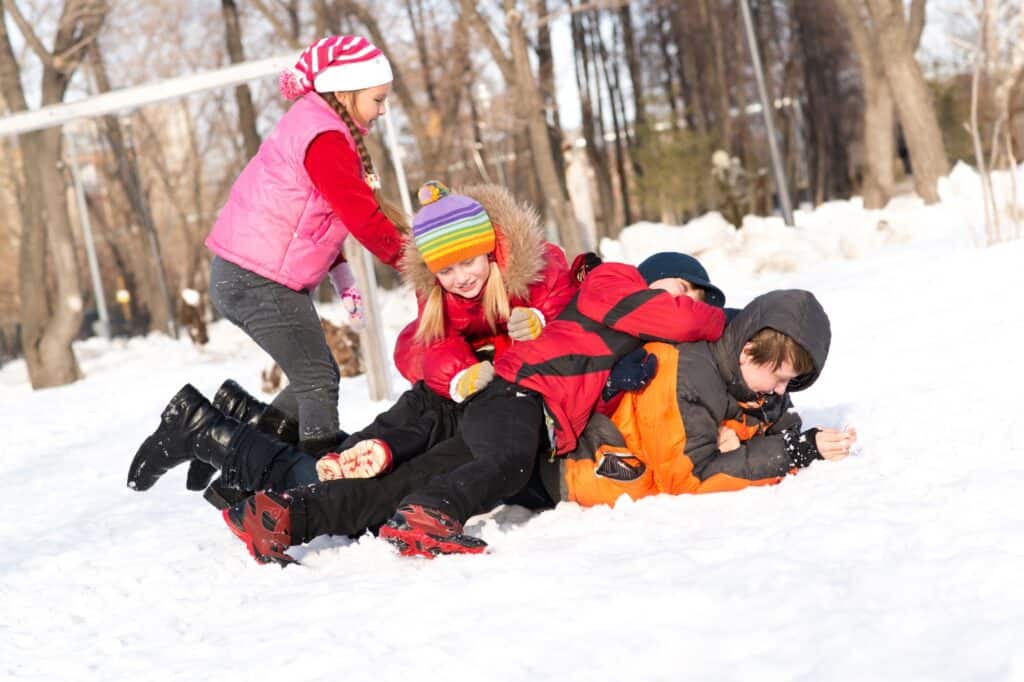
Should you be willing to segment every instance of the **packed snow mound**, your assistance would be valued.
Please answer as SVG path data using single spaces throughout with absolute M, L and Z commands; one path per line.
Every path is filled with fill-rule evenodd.
M 787 227 L 781 217 L 745 216 L 741 229 L 733 226 L 719 212 L 709 212 L 680 226 L 641 221 L 624 228 L 617 240 L 603 239 L 599 246 L 600 255 L 607 260 L 637 263 L 657 251 L 682 251 L 698 257 L 713 277 L 786 273 L 819 267 L 831 261 L 860 259 L 871 256 L 891 247 L 899 247 L 915 242 L 947 242 L 960 245 L 981 244 L 984 228 L 984 214 L 981 201 L 981 185 L 978 173 L 964 163 L 957 163 L 950 175 L 940 181 L 941 204 L 928 206 L 918 197 L 903 195 L 893 198 L 884 209 L 866 210 L 860 197 L 827 202 L 813 209 L 799 209 L 794 214 L 795 227 Z M 993 173 L 993 182 L 998 196 L 1003 198 L 1001 216 L 1005 224 L 1013 223 L 1011 173 Z

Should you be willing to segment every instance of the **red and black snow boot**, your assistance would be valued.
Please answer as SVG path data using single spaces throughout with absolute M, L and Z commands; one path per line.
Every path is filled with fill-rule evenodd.
M 250 554 L 258 563 L 265 564 L 273 562 L 283 566 L 298 562 L 284 551 L 292 545 L 291 512 L 292 499 L 286 494 L 279 494 L 269 491 L 262 491 L 222 511 L 223 518 L 233 534 L 244 542 Z
M 486 550 L 487 544 L 483 540 L 463 534 L 463 525 L 443 512 L 414 504 L 401 506 L 387 523 L 380 528 L 379 535 L 397 548 L 402 556 L 423 556 L 429 558 L 443 554 L 479 554 Z

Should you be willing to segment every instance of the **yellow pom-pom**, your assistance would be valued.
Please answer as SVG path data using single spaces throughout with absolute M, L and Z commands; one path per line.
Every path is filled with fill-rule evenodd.
M 439 181 L 431 180 L 423 184 L 418 191 L 418 199 L 421 206 L 425 206 L 434 202 L 451 193 L 450 189 L 443 183 Z

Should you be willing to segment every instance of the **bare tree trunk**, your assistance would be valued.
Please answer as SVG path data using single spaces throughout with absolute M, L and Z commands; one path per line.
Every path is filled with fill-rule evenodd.
M 598 30 L 594 35 L 598 42 L 605 81 L 610 101 L 610 106 L 615 143 L 615 151 L 616 173 L 618 177 L 619 193 L 622 209 L 622 220 L 624 225 L 632 224 L 633 216 L 626 166 L 627 146 L 624 142 L 628 134 L 626 128 L 624 109 L 621 99 L 622 90 L 618 78 L 618 70 L 609 55 L 601 34 Z
M 871 33 L 866 23 L 864 0 L 835 0 L 849 32 L 858 60 L 864 92 L 863 138 L 865 167 L 862 190 L 864 206 L 869 209 L 883 208 L 892 196 L 894 184 L 893 163 L 895 156 L 895 108 L 890 87 L 883 68 L 876 36 Z
M 61 161 L 61 133 L 58 128 L 22 134 L 19 138 L 25 182 L 26 196 L 18 274 L 21 308 L 22 340 L 30 381 L 35 388 L 67 384 L 81 378 L 82 374 L 71 346 L 81 326 L 83 315 L 78 265 L 66 203 L 66 190 Z M 12 0 L 3 0 L 3 6 L 43 65 L 40 89 L 42 106 L 62 102 L 70 78 L 80 64 L 84 51 L 95 38 L 109 8 L 103 0 L 65 0 L 57 25 L 52 52 L 48 52 Z M 0 84 L 11 111 L 23 111 L 27 108 L 18 65 L 7 33 L 5 12 L 0 9 Z M 56 287 L 51 305 L 47 295 L 48 274 Z M 53 267 L 47 269 L 47 254 Z
M 647 125 L 647 119 L 646 106 L 644 100 L 644 86 L 640 61 L 637 56 L 635 32 L 629 4 L 624 4 L 619 11 L 619 18 L 623 34 L 623 42 L 628 73 L 630 77 L 634 114 L 633 118 L 635 131 L 638 137 L 643 135 Z M 637 173 L 643 173 L 638 168 Z
M 142 189 L 142 180 L 135 157 L 126 142 L 120 119 L 116 116 L 103 116 L 102 129 L 116 167 L 116 176 L 129 206 L 129 216 L 133 227 L 131 231 L 135 265 L 131 276 L 126 275 L 126 281 L 139 284 L 132 293 L 132 303 L 143 308 L 149 313 L 149 330 L 167 330 L 172 313 L 164 299 L 156 270 L 163 267 L 161 262 L 155 262 L 150 248 L 149 231 L 153 229 L 153 224 L 151 208 Z M 98 42 L 92 46 L 90 65 L 98 93 L 106 93 L 112 89 L 105 63 Z
M 527 42 L 521 15 L 514 0 L 503 0 L 510 53 L 505 53 L 472 0 L 461 0 L 462 14 L 469 22 L 478 36 L 486 45 L 514 94 L 520 113 L 526 121 L 535 174 L 542 194 L 545 214 L 556 226 L 561 244 L 570 258 L 585 249 L 584 238 L 567 197 L 563 191 L 564 181 L 559 178 L 553 155 L 562 151 L 552 149 L 538 84 L 530 64 Z
M 591 76 L 594 57 L 588 37 L 584 14 L 573 13 L 571 20 L 571 32 L 574 46 L 576 83 L 581 99 L 581 122 L 588 160 L 594 172 L 598 191 L 600 210 L 600 219 L 597 224 L 599 237 L 611 237 L 615 214 L 614 191 L 600 121 L 595 115 L 593 104 L 593 90 L 598 88 L 591 88 Z
M 536 45 L 538 76 L 551 147 L 554 152 L 554 158 L 557 174 L 562 183 L 562 193 L 568 196 L 566 181 L 566 168 L 564 156 L 562 152 L 562 132 L 554 76 L 554 65 L 551 47 L 551 34 L 547 0 L 536 0 L 535 5 L 538 15 L 537 20 L 539 24 Z
M 235 86 L 235 97 L 238 110 L 239 124 L 244 139 L 246 155 L 249 159 L 255 156 L 261 143 L 261 139 L 257 130 L 255 111 L 252 100 L 251 92 L 247 84 Z M 245 62 L 238 11 L 235 0 L 222 0 L 222 9 L 224 18 L 226 45 L 230 61 L 234 64 Z
M 915 190 L 929 204 L 939 202 L 937 187 L 938 179 L 949 173 L 949 165 L 940 129 L 922 71 L 914 55 L 916 40 L 911 43 L 913 31 L 904 15 L 902 0 L 866 0 L 877 29 L 881 61 L 891 90 L 912 161 Z M 924 0 L 914 0 L 912 8 L 920 6 L 923 15 Z
M 688 124 L 696 129 L 702 135 L 707 133 L 709 129 L 696 54 L 697 44 L 692 38 L 691 32 L 686 30 L 687 23 L 683 3 L 679 1 L 671 15 L 673 32 L 678 52 L 678 74 L 682 87 L 682 93 Z
M 670 107 L 671 125 L 673 130 L 678 130 L 681 117 L 678 102 L 678 98 L 673 77 L 673 70 L 674 60 L 669 50 L 670 40 L 670 33 L 665 32 L 665 25 L 670 23 L 670 9 L 657 8 L 658 18 L 655 23 L 656 29 L 655 36 L 661 59 L 660 71 L 664 74 L 663 83 L 666 99 Z M 685 81 L 681 85 L 681 89 L 685 91 Z
M 531 146 L 534 156 L 534 164 L 544 197 L 547 216 L 555 221 L 562 246 L 570 258 L 585 250 L 582 235 L 570 204 L 563 190 L 564 180 L 559 177 L 554 158 L 555 153 L 561 154 L 561 150 L 552 148 L 542 104 L 529 60 L 526 37 L 522 24 L 522 15 L 516 10 L 514 0 L 504 0 L 511 52 L 516 76 L 516 90 L 528 122 Z
M 864 207 L 870 209 L 883 208 L 891 198 L 895 184 L 893 164 L 896 156 L 895 107 L 891 91 L 887 80 L 876 73 L 864 78 L 865 101 L 864 106 L 864 148 L 866 171 L 863 192 Z
M 723 39 L 719 14 L 719 3 L 709 4 L 708 0 L 700 0 L 701 15 L 705 20 L 710 30 L 712 55 L 714 67 L 714 77 L 718 125 L 721 131 L 721 142 L 724 149 L 731 150 L 733 125 L 730 112 L 729 82 L 726 76 Z

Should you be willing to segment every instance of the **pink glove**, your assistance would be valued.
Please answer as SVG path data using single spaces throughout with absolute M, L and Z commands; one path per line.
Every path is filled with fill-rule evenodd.
M 362 297 L 355 285 L 355 278 L 348 263 L 343 261 L 329 271 L 329 276 L 344 309 L 348 315 L 349 326 L 358 332 L 365 329 L 365 319 L 363 312 Z
M 364 330 L 366 326 L 366 321 L 363 312 L 363 304 L 361 295 L 358 289 L 354 286 L 345 289 L 340 295 L 342 306 L 348 314 L 349 325 L 353 330 L 358 332 Z

